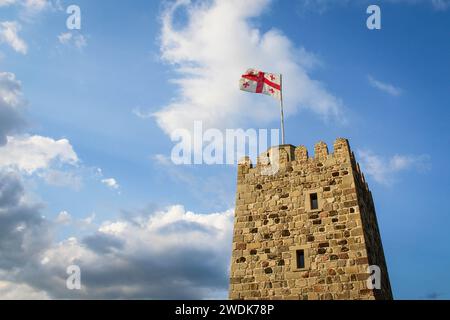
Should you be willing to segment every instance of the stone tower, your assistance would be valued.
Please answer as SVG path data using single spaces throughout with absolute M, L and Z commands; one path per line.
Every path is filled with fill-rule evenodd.
M 337 139 L 334 145 L 334 152 L 329 154 L 327 146 L 323 141 L 315 145 L 314 156 L 309 158 L 307 148 L 284 145 L 271 148 L 266 155 L 279 150 L 279 169 L 274 175 L 264 175 L 261 170 L 269 163 L 260 157 L 256 166 L 247 158 L 239 164 L 238 171 L 236 203 L 229 299 L 393 299 L 374 206 L 371 193 L 346 139 Z M 370 285 L 375 274 L 379 274 L 380 289 Z M 369 266 L 378 266 L 378 272 L 373 273 Z

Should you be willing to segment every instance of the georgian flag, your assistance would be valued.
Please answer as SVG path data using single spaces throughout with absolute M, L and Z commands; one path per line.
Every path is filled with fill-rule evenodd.
M 266 73 L 258 70 L 253 69 L 249 69 L 245 74 L 241 76 L 240 83 L 240 90 L 255 93 L 260 93 L 264 94 L 269 95 L 279 100 L 282 99 L 281 74 Z

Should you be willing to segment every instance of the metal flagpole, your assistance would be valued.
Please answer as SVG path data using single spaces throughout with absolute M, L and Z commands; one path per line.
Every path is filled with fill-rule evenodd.
M 282 139 L 282 145 L 286 144 L 285 143 L 285 136 L 284 119 L 283 100 L 283 91 L 282 93 L 283 88 L 282 83 L 282 76 L 280 73 L 280 103 L 281 121 Z

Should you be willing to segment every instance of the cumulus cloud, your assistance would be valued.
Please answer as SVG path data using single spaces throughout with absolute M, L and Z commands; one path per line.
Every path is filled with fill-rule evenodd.
M 416 155 L 395 155 L 389 158 L 383 157 L 367 150 L 358 150 L 358 156 L 364 172 L 374 178 L 376 182 L 386 185 L 392 184 L 395 180 L 395 174 L 407 170 L 415 169 L 419 171 L 425 171 L 430 169 L 431 165 L 430 156 L 426 155 L 414 156 Z
M 51 138 L 39 136 L 17 135 L 25 126 L 25 121 L 22 112 L 24 108 L 25 104 L 22 92 L 22 86 L 13 73 L 5 72 L 0 72 L 0 170 L 15 170 L 29 175 L 35 173 L 49 184 L 54 186 L 69 187 L 78 190 L 82 184 L 81 176 L 77 173 L 71 171 L 61 170 L 60 166 L 70 165 L 72 170 L 78 167 L 79 160 L 70 142 L 66 139 L 55 140 Z
M 0 299 L 45 299 L 49 297 L 44 290 L 37 289 L 26 280 L 29 275 L 29 270 L 36 270 L 35 266 L 42 260 L 42 255 L 51 245 L 52 234 L 51 231 L 51 226 L 48 222 L 42 215 L 42 204 L 30 202 L 20 177 L 17 173 L 0 171 L 0 284 Z
M 0 168 L 10 168 L 24 172 L 28 174 L 32 174 L 38 170 L 49 168 L 53 163 L 75 165 L 78 163 L 78 158 L 71 145 L 67 139 L 55 140 L 51 138 L 39 136 L 22 136 L 20 137 L 7 137 L 7 144 L 0 148 Z
M 22 116 L 22 109 L 24 104 L 22 94 L 22 87 L 20 81 L 18 81 L 13 73 L 5 72 L 0 72 L 0 147 L 7 142 L 7 135 L 15 133 L 24 126 L 24 120 Z
M 186 211 L 183 206 L 172 206 L 163 211 L 131 220 L 122 220 L 104 223 L 94 235 L 87 237 L 80 242 L 72 242 L 69 247 L 60 246 L 47 252 L 46 255 L 49 259 L 49 265 L 65 265 L 69 262 L 76 261 L 82 269 L 85 289 L 81 294 L 89 297 L 140 298 L 201 298 L 212 297 L 216 294 L 224 294 L 227 289 L 227 270 L 229 263 L 228 247 L 231 242 L 232 218 L 232 211 L 204 215 Z
M 0 281 L 0 298 L 3 300 L 48 300 L 49 296 L 43 291 L 37 290 L 25 284 L 20 284 L 12 282 L 6 281 Z
M 21 25 L 17 22 L 13 21 L 5 21 L 0 23 L 0 43 L 6 43 L 17 52 L 22 54 L 26 54 L 28 50 L 28 46 L 25 42 L 18 34 L 21 29 Z
M 0 270 L 7 271 L 13 271 L 39 258 L 40 253 L 49 246 L 51 238 L 51 229 L 49 224 L 42 216 L 41 212 L 42 208 L 41 204 L 30 203 L 27 196 L 21 180 L 17 174 L 9 172 L 0 172 Z
M 369 84 L 373 87 L 383 92 L 393 96 L 399 96 L 402 94 L 402 90 L 399 88 L 391 84 L 380 81 L 374 78 L 370 75 L 368 77 Z
M 102 183 L 108 187 L 115 190 L 118 190 L 120 187 L 117 181 L 113 178 L 107 178 L 109 179 L 105 179 L 101 180 Z
M 265 71 L 282 73 L 284 77 L 284 96 L 287 116 L 301 109 L 309 109 L 324 118 L 341 119 L 342 102 L 327 90 L 324 84 L 311 78 L 308 72 L 317 62 L 316 56 L 297 46 L 279 30 L 271 29 L 265 32 L 255 27 L 251 20 L 259 17 L 269 6 L 270 0 L 257 0 L 249 2 L 232 0 L 227 1 L 196 2 L 178 1 L 169 4 L 162 17 L 161 44 L 161 58 L 172 66 L 177 75 L 172 81 L 178 88 L 178 94 L 173 101 L 155 114 L 159 126 L 169 135 L 176 129 L 181 128 L 192 130 L 194 120 L 202 120 L 205 128 L 234 128 L 252 122 L 260 125 L 279 118 L 276 101 L 266 97 L 264 98 L 238 91 L 238 79 L 250 67 L 258 68 Z M 184 12 L 187 17 L 186 21 L 180 21 L 175 17 Z
M 225 298 L 228 287 L 228 271 L 233 221 L 233 210 L 209 214 L 200 214 L 186 211 L 183 206 L 177 205 L 163 210 L 102 223 L 96 232 L 81 239 L 71 238 L 58 243 L 48 244 L 45 249 L 35 250 L 39 254 L 31 255 L 21 267 L 15 262 L 17 272 L 8 274 L 8 284 L 2 292 L 0 284 L 0 297 L 10 296 L 17 292 L 24 292 L 24 284 L 30 292 L 39 293 L 44 297 L 56 298 L 117 299 L 133 298 L 142 299 L 182 299 Z M 73 264 L 78 265 L 82 273 L 82 291 L 70 291 L 66 289 L 65 282 L 67 277 L 66 267 Z M 0 252 L 0 273 L 4 265 L 4 257 L 12 252 L 5 245 Z M 28 248 L 30 242 L 23 247 Z

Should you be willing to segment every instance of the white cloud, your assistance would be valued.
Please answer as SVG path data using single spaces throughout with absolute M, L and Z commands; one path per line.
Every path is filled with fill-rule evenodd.
M 80 238 L 71 237 L 57 244 L 54 240 L 56 223 L 51 223 L 42 216 L 43 204 L 32 204 L 25 201 L 26 192 L 18 173 L 0 174 L 0 249 L 0 298 L 39 299 L 45 297 L 61 299 L 132 299 L 188 299 L 225 298 L 227 294 L 229 262 L 231 251 L 233 220 L 233 210 L 207 214 L 202 214 L 186 211 L 182 205 L 175 205 L 159 211 L 141 211 L 137 214 L 130 212 L 119 219 L 104 222 L 92 233 Z M 83 273 L 82 290 L 67 291 L 65 284 L 67 276 L 64 271 L 71 264 L 79 265 Z M 58 217 L 59 222 L 66 223 L 71 220 L 69 213 L 62 211 Z
M 0 281 L 0 296 L 2 300 L 47 300 L 50 298 L 45 291 L 37 290 L 25 284 L 16 283 L 8 281 Z
M 61 211 L 58 215 L 56 219 L 56 223 L 66 225 L 72 222 L 72 216 L 66 211 Z
M 96 232 L 82 239 L 73 238 L 51 245 L 38 256 L 36 265 L 38 269 L 28 270 L 27 285 L 34 287 L 36 292 L 42 287 L 50 298 L 124 299 L 130 298 L 145 299 L 188 299 L 225 298 L 227 294 L 229 261 L 231 250 L 233 221 L 234 215 L 232 210 L 207 214 L 202 214 L 186 211 L 182 205 L 173 205 L 161 211 L 103 223 Z M 57 272 L 72 264 L 79 265 L 84 275 L 82 290 L 74 292 L 65 289 L 65 274 Z
M 340 100 L 326 90 L 321 82 L 311 79 L 307 72 L 317 61 L 314 55 L 297 46 L 279 30 L 272 29 L 264 32 L 254 27 L 250 20 L 259 17 L 269 6 L 269 0 L 242 1 L 238 0 L 206 2 L 192 4 L 188 1 L 178 1 L 168 7 L 162 16 L 161 45 L 161 56 L 163 60 L 172 65 L 178 76 L 171 81 L 179 87 L 178 95 L 171 103 L 155 114 L 158 124 L 168 134 L 179 128 L 192 130 L 193 120 L 202 120 L 205 127 L 234 128 L 255 121 L 260 125 L 278 119 L 278 106 L 276 101 L 267 97 L 262 98 L 239 91 L 238 82 L 241 75 L 250 67 L 258 68 L 265 71 L 283 73 L 286 114 L 292 114 L 301 109 L 309 109 L 324 118 L 341 118 L 343 105 Z M 175 27 L 181 21 L 174 21 L 176 12 L 182 10 L 186 12 L 188 19 L 181 28 Z
M 36 174 L 52 186 L 70 187 L 78 191 L 82 184 L 82 179 L 80 174 L 72 169 L 79 169 L 77 165 L 79 160 L 69 141 L 65 139 L 57 141 L 50 138 L 39 136 L 15 136 L 25 125 L 25 121 L 22 115 L 22 111 L 26 105 L 22 93 L 22 86 L 13 73 L 5 72 L 0 72 L 0 169 L 11 169 L 20 171 L 27 174 Z M 64 171 L 55 166 L 67 165 L 72 165 L 69 171 Z
M 76 48 L 80 50 L 86 46 L 87 46 L 87 41 L 85 37 L 81 34 L 74 34 L 71 32 L 64 32 L 66 33 L 61 33 L 58 37 L 59 42 L 64 45 L 72 45 L 76 47 Z
M 32 174 L 39 170 L 48 168 L 54 163 L 74 165 L 78 164 L 78 158 L 70 143 L 67 139 L 62 139 L 57 141 L 47 137 L 37 136 L 23 136 L 21 137 L 7 137 L 7 144 L 0 148 L 0 167 L 16 169 L 24 172 L 28 174 Z
M 431 166 L 430 156 L 426 155 L 414 156 L 416 155 L 395 155 L 389 158 L 383 157 L 367 150 L 358 150 L 358 155 L 363 172 L 373 177 L 376 182 L 386 185 L 391 185 L 396 180 L 396 173 L 407 170 L 414 169 L 421 171 L 429 170 Z
M 114 178 L 107 178 L 109 179 L 105 179 L 101 180 L 101 182 L 110 188 L 116 190 L 120 188 L 119 184 L 117 182 Z
M 135 221 L 122 220 L 104 223 L 99 229 L 101 233 L 113 235 L 126 242 L 130 248 L 136 249 L 140 247 L 145 243 L 150 244 L 147 251 L 162 252 L 173 248 L 188 247 L 208 247 L 217 248 L 223 245 L 218 241 L 210 241 L 214 239 L 221 239 L 229 237 L 231 233 L 233 224 L 233 210 L 229 210 L 225 212 L 206 214 L 199 214 L 185 210 L 183 206 L 179 205 L 169 206 L 166 210 L 156 212 L 148 217 L 142 217 Z
M 5 21 L 0 23 L 0 43 L 5 43 L 12 47 L 15 51 L 22 54 L 26 54 L 28 49 L 27 45 L 24 40 L 20 38 L 18 34 L 21 28 L 20 24 L 14 21 Z
M 49 249 L 43 254 L 48 260 L 46 267 L 59 269 L 72 263 L 79 264 L 84 273 L 90 275 L 90 279 L 83 282 L 84 290 L 78 294 L 82 297 L 96 298 L 107 296 L 115 298 L 139 297 L 141 295 L 147 298 L 174 298 L 178 297 L 191 298 L 210 298 L 218 294 L 226 295 L 228 265 L 234 215 L 232 210 L 208 214 L 202 214 L 186 211 L 183 206 L 175 205 L 147 216 L 136 217 L 132 220 L 120 220 L 103 223 L 97 233 L 82 240 L 72 239 L 63 242 Z M 96 283 L 96 275 L 111 280 Z M 137 274 L 131 277 L 122 277 L 123 272 Z M 140 268 L 151 268 L 153 272 L 149 273 Z M 223 285 L 223 289 L 213 287 Z M 214 283 L 219 277 L 219 283 Z
M 402 94 L 402 90 L 400 88 L 396 87 L 391 84 L 385 83 L 378 80 L 369 75 L 368 80 L 371 86 L 380 90 L 390 95 L 395 96 L 399 96 Z

